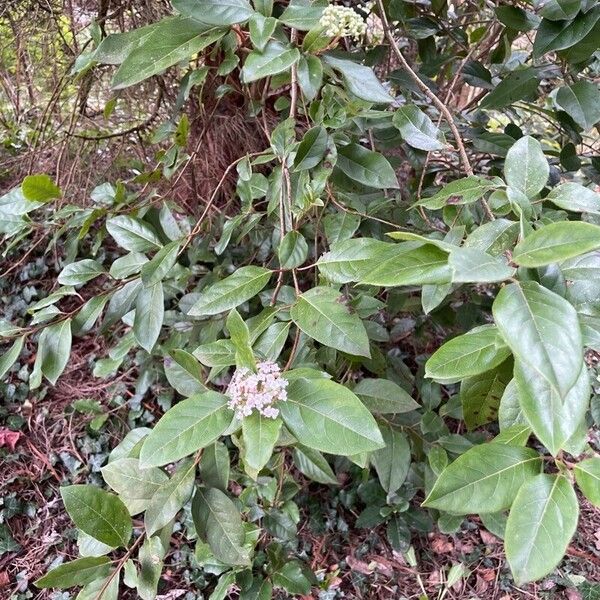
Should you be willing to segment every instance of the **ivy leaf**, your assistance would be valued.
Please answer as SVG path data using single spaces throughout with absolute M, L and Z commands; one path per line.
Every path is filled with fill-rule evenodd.
M 192 495 L 195 479 L 195 463 L 190 459 L 181 464 L 171 478 L 160 487 L 152 497 L 144 515 L 144 522 L 147 535 L 151 536 L 171 522 Z
M 145 468 L 152 466 L 161 466 L 180 459 L 212 443 L 227 429 L 233 418 L 233 412 L 227 408 L 228 397 L 211 391 L 203 394 L 198 394 L 180 402 L 166 412 L 158 422 L 144 442 L 140 455 L 141 464 Z
M 548 180 L 549 172 L 549 166 L 539 142 L 529 135 L 519 139 L 509 150 L 506 157 L 504 169 L 507 185 L 523 193 L 529 199 L 534 198 L 543 188 Z
M 255 411 L 250 415 L 245 417 L 242 421 L 242 431 L 245 451 L 243 457 L 245 463 L 254 471 L 259 472 L 267 463 L 271 457 L 274 447 L 278 440 L 282 422 L 279 418 L 274 419 L 266 417 Z
M 562 221 L 549 224 L 530 234 L 514 248 L 513 261 L 521 266 L 530 267 L 539 267 L 562 261 L 587 253 L 600 247 L 600 227 L 589 223 L 578 221 Z
M 57 279 L 61 285 L 69 285 L 73 286 L 83 284 L 100 275 L 105 273 L 104 269 L 101 264 L 94 260 L 90 259 L 84 259 L 65 266 L 62 270 Z
M 29 175 L 24 178 L 21 187 L 21 191 L 25 200 L 32 202 L 39 202 L 46 203 L 61 196 L 60 188 L 54 183 L 51 177 L 45 174 L 38 174 L 34 175 Z
M 198 487 L 192 503 L 192 515 L 196 529 L 200 537 L 208 543 L 215 557 L 226 565 L 237 566 L 250 566 L 250 561 L 247 550 L 243 546 L 245 538 L 244 530 L 239 510 L 228 496 L 217 488 L 210 488 Z
M 349 60 L 338 59 L 328 55 L 324 55 L 323 59 L 325 63 L 340 73 L 348 90 L 357 97 L 368 102 L 389 104 L 394 100 L 379 81 L 371 68 L 366 66 L 361 65 Z M 398 187 L 396 186 L 386 186 L 389 187 Z
M 150 287 L 142 287 L 137 296 L 133 330 L 136 341 L 149 353 L 151 353 L 159 337 L 163 322 L 164 316 L 164 296 L 163 285 L 159 282 Z
M 77 527 L 101 542 L 112 547 L 127 546 L 132 532 L 132 522 L 126 507 L 118 497 L 92 485 L 73 485 L 60 488 L 61 494 L 66 510 Z
M 267 44 L 262 52 L 255 50 L 248 55 L 245 61 L 242 71 L 242 78 L 244 83 L 250 83 L 254 81 L 286 71 L 292 67 L 300 58 L 300 53 L 298 49 L 290 46 L 286 46 L 279 41 L 271 40 Z
M 375 421 L 370 413 L 350 390 L 334 382 L 323 379 L 310 379 L 298 378 L 289 383 L 287 401 L 279 403 L 278 407 L 286 425 L 302 445 L 325 452 L 346 456 L 377 449 L 383 446 L 383 439 Z
M 403 139 L 411 146 L 418 149 L 428 151 L 439 150 L 445 147 L 445 139 L 442 133 L 433 123 L 430 118 L 415 105 L 410 104 L 401 107 L 395 111 L 392 120 L 394 126 L 398 128 Z
M 162 245 L 153 227 L 142 220 L 124 215 L 120 215 L 106 220 L 106 227 L 108 232 L 115 240 L 117 244 L 128 251 L 137 252 L 144 252 L 159 249 Z
M 433 379 L 442 383 L 455 383 L 467 377 L 471 377 L 493 369 L 505 361 L 511 352 L 495 326 L 484 326 L 471 330 L 466 334 L 458 336 L 445 343 L 430 357 L 425 366 L 425 377 Z
M 204 23 L 220 26 L 229 26 L 247 21 L 255 12 L 246 0 L 171 0 L 174 9 L 183 15 Z
M 370 357 L 369 341 L 362 321 L 356 314 L 352 313 L 344 303 L 339 293 L 332 288 L 318 286 L 309 290 L 298 297 L 297 301 L 292 307 L 290 313 L 295 324 L 305 333 L 312 338 L 325 345 L 353 355 Z
M 406 435 L 402 432 L 386 424 L 387 425 L 379 427 L 386 447 L 374 451 L 371 456 L 371 461 L 377 473 L 381 485 L 389 496 L 395 493 L 402 485 L 406 479 L 411 462 L 411 457 L 410 446 Z
M 406 391 L 392 381 L 385 379 L 374 379 L 364 378 L 354 387 L 353 392 L 358 395 L 368 409 L 372 412 L 382 414 L 394 414 L 410 412 L 420 407 Z
M 312 480 L 327 485 L 340 485 L 334 473 L 326 459 L 319 451 L 299 445 L 293 448 L 294 463 L 301 473 Z
M 600 457 L 594 457 L 583 460 L 576 465 L 574 471 L 576 481 L 580 489 L 587 499 L 596 507 L 600 507 Z
M 82 586 L 98 578 L 104 577 L 108 575 L 111 561 L 108 557 L 103 556 L 99 557 L 92 557 L 80 558 L 63 564 L 53 569 L 41 578 L 34 582 L 35 586 L 41 589 L 52 588 L 63 589 L 75 586 Z
M 579 81 L 570 86 L 560 87 L 556 96 L 556 103 L 579 125 L 585 130 L 591 129 L 594 125 L 600 121 L 600 92 L 597 84 L 586 81 Z
M 194 55 L 225 35 L 225 29 L 220 29 L 204 22 L 189 18 L 177 17 L 161 20 L 155 27 L 125 59 L 115 74 L 112 80 L 112 87 L 116 90 L 131 86 L 159 73 L 183 60 L 188 60 Z
M 555 205 L 566 210 L 576 212 L 582 212 L 594 214 L 600 214 L 600 195 L 591 189 L 574 182 L 568 182 L 560 185 L 553 189 L 543 200 L 552 202 Z
M 579 324 L 576 311 L 568 301 L 535 282 L 532 281 L 507 285 L 501 289 L 493 303 L 493 314 L 497 326 L 516 358 L 548 382 L 550 386 L 556 389 L 561 397 L 565 397 L 580 376 L 583 359 L 583 349 Z
M 381 154 L 369 150 L 355 143 L 338 148 L 338 157 L 336 165 L 341 171 L 351 179 L 367 186 L 379 189 L 392 188 L 398 188 L 399 186 L 395 172 L 387 160 Z
M 187 313 L 191 316 L 207 316 L 222 313 L 236 307 L 257 295 L 267 284 L 272 274 L 270 270 L 255 266 L 247 266 L 238 269 L 230 276 L 202 291 L 199 299 Z
M 505 547 L 508 561 L 518 586 L 523 583 L 540 579 L 552 571 L 560 562 L 576 529 L 579 512 L 577 497 L 570 482 L 564 477 L 560 475 L 539 474 L 525 482 L 517 494 L 508 517 L 505 534 Z
M 522 484 L 541 471 L 542 459 L 536 450 L 491 442 L 473 447 L 461 455 L 442 472 L 423 505 L 455 514 L 488 513 L 497 512 L 510 507 Z

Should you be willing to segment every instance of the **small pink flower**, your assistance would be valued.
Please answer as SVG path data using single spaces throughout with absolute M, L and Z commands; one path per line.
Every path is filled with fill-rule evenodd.
M 250 415 L 253 410 L 266 417 L 275 419 L 279 415 L 279 410 L 273 406 L 274 402 L 287 400 L 287 389 L 288 381 L 281 377 L 280 367 L 274 362 L 268 360 L 257 364 L 257 372 L 255 373 L 244 367 L 238 368 L 235 372 L 228 387 L 227 394 L 230 399 L 228 406 L 236 412 L 236 416 L 240 419 Z

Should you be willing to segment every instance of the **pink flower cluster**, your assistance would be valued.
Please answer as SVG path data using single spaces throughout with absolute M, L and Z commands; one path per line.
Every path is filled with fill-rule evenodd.
M 287 380 L 281 377 L 280 367 L 272 361 L 265 361 L 257 364 L 257 370 L 256 374 L 246 367 L 237 368 L 228 387 L 227 394 L 230 399 L 228 406 L 235 411 L 238 418 L 242 418 L 250 415 L 254 409 L 264 416 L 275 419 L 279 415 L 279 410 L 273 406 L 274 402 L 287 400 Z

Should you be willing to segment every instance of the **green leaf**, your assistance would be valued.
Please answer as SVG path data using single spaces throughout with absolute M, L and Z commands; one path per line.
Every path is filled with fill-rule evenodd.
M 506 555 L 514 577 L 518 585 L 539 579 L 551 572 L 560 562 L 576 529 L 579 511 L 577 498 L 572 486 L 566 478 L 559 475 L 540 474 L 525 482 L 519 491 L 512 506 L 506 526 L 505 539 Z
M 518 392 L 519 403 L 524 416 L 538 438 L 555 457 L 570 438 L 577 432 L 583 421 L 589 405 L 590 395 L 590 386 L 587 367 L 583 364 L 573 385 L 562 394 L 537 370 L 521 360 L 515 361 L 514 374 Z M 553 319 L 560 320 L 560 312 L 553 313 Z M 561 353 L 563 350 L 563 340 L 559 338 L 561 342 Z M 565 346 L 568 346 L 568 340 L 564 340 Z M 581 358 L 581 351 L 577 358 Z M 554 354 L 558 353 L 555 347 Z
M 131 252 L 117 259 L 113 262 L 108 273 L 115 279 L 123 279 L 140 272 L 143 265 L 149 262 L 147 257 L 143 254 L 138 252 Z
M 473 447 L 453 461 L 441 474 L 423 505 L 455 514 L 488 513 L 498 512 L 510 507 L 522 484 L 541 471 L 542 461 L 537 451 L 527 448 L 497 444 L 492 442 Z
M 490 325 L 476 328 L 466 334 L 455 337 L 441 346 L 428 360 L 425 367 L 425 377 L 433 379 L 442 383 L 454 383 L 466 377 L 471 377 L 491 370 L 500 365 L 511 353 L 496 327 Z
M 507 265 L 503 257 L 494 257 L 476 248 L 466 247 L 459 247 L 452 250 L 449 255 L 448 263 L 452 271 L 452 283 L 490 283 L 499 282 L 511 278 L 515 275 L 515 269 Z
M 164 316 L 164 297 L 163 284 L 159 282 L 150 287 L 142 287 L 137 296 L 133 332 L 136 340 L 142 348 L 151 353 L 159 337 L 163 322 Z
M 123 215 L 110 218 L 106 222 L 106 227 L 108 232 L 115 240 L 117 244 L 128 251 L 139 252 L 144 252 L 159 249 L 162 245 L 159 238 L 152 226 L 139 219 Z
M 499 21 L 508 27 L 517 31 L 528 31 L 537 28 L 541 20 L 534 14 L 519 7 L 502 5 L 495 8 L 496 15 Z
M 15 339 L 15 340 L 9 349 L 0 356 L 0 381 L 2 380 L 19 357 L 21 353 L 25 340 L 25 336 L 22 336 Z
M 138 558 L 140 569 L 137 585 L 138 596 L 143 600 L 152 600 L 156 597 L 158 585 L 163 565 L 163 560 L 165 553 L 160 537 L 154 536 L 145 539 L 138 553 Z
M 226 565 L 239 566 L 249 566 L 250 562 L 247 550 L 243 547 L 245 535 L 240 513 L 233 502 L 227 495 L 217 488 L 210 488 L 198 487 L 192 503 L 192 515 L 198 535 L 208 543 L 215 557 Z
M 310 128 L 304 135 L 298 147 L 294 161 L 294 170 L 299 171 L 313 168 L 321 162 L 327 148 L 327 141 L 328 137 L 326 129 L 322 126 Z
M 267 579 L 255 576 L 250 587 L 242 591 L 239 596 L 239 600 L 271 600 L 273 591 L 271 582 Z
M 170 243 L 159 250 L 153 258 L 142 266 L 141 271 L 141 278 L 145 287 L 151 287 L 161 282 L 164 278 L 168 276 L 176 262 L 180 246 L 179 242 L 175 241 Z
M 394 100 L 379 81 L 373 71 L 370 67 L 364 66 L 349 60 L 345 60 L 326 55 L 323 58 L 324 62 L 335 70 L 341 73 L 344 83 L 349 91 L 356 97 L 368 102 L 389 104 Z M 390 185 L 386 187 L 398 187 Z
M 495 443 L 499 443 L 516 446 L 525 446 L 532 432 L 531 428 L 527 425 L 517 424 L 502 430 L 493 440 Z
M 516 358 L 547 381 L 549 385 L 558 391 L 561 397 L 565 397 L 580 376 L 583 360 L 583 350 L 580 329 L 576 311 L 568 301 L 535 282 L 531 281 L 519 284 L 515 283 L 506 286 L 500 290 L 493 304 L 493 314 L 497 326 Z
M 104 269 L 101 264 L 94 260 L 90 259 L 84 259 L 68 265 L 63 268 L 57 279 L 59 284 L 64 285 L 80 285 L 89 281 L 100 275 L 105 273 Z
M 394 126 L 398 128 L 403 139 L 411 146 L 421 150 L 430 151 L 443 149 L 446 145 L 444 136 L 440 130 L 434 125 L 430 118 L 415 105 L 411 104 L 402 106 L 395 111 L 392 120 Z
M 92 296 L 81 308 L 73 320 L 72 325 L 72 331 L 74 335 L 81 336 L 90 331 L 100 316 L 108 300 L 108 295 L 100 295 L 98 296 Z
M 140 455 L 141 464 L 145 468 L 152 466 L 160 466 L 180 459 L 212 443 L 227 429 L 233 418 L 233 411 L 227 408 L 228 397 L 211 391 L 203 394 L 198 394 L 180 402 L 165 413 L 145 440 Z
M 300 58 L 300 53 L 298 49 L 290 46 L 287 46 L 278 41 L 270 40 L 267 44 L 262 52 L 255 50 L 248 54 L 242 70 L 242 81 L 247 84 L 260 79 L 286 71 L 292 67 Z
M 308 31 L 319 25 L 319 21 L 324 10 L 325 4 L 316 2 L 313 4 L 302 2 L 295 3 L 291 1 L 279 17 L 279 21 L 291 28 L 297 29 L 301 31 Z
M 249 28 L 250 38 L 254 47 L 258 50 L 262 52 L 271 37 L 272 37 L 278 22 L 274 17 L 266 17 L 258 13 L 254 13 L 249 22 Z
M 52 385 L 54 385 L 66 367 L 70 354 L 72 341 L 71 324 L 71 319 L 67 319 L 44 328 L 40 336 L 38 343 L 38 348 L 33 372 L 31 377 L 34 381 L 31 388 L 39 387 L 40 379 L 40 373 L 44 375 Z
M 131 519 L 126 507 L 118 497 L 92 485 L 72 485 L 60 488 L 60 492 L 67 512 L 77 527 L 101 542 L 113 547 L 126 547 L 131 537 L 132 529 Z
M 402 485 L 406 479 L 411 462 L 411 453 L 408 439 L 404 433 L 387 424 L 379 426 L 382 434 L 385 445 L 385 447 L 373 452 L 371 456 L 371 461 L 377 473 L 381 485 L 386 492 L 390 495 L 394 494 Z
M 392 381 L 385 379 L 369 379 L 362 379 L 354 388 L 353 392 L 358 395 L 368 409 L 372 412 L 382 414 L 393 414 L 410 412 L 420 407 L 406 391 Z
M 93 57 L 94 61 L 102 64 L 119 65 L 152 33 L 161 26 L 162 21 L 121 33 L 110 34 L 103 39 L 94 52 Z M 171 19 L 174 20 L 178 19 L 178 16 Z
M 172 0 L 173 8 L 183 15 L 208 24 L 222 26 L 228 26 L 247 21 L 255 12 L 246 0 Z
M 594 125 L 600 121 L 600 92 L 596 84 L 588 81 L 579 81 L 570 86 L 560 87 L 556 96 L 556 103 L 579 125 L 585 130 L 591 129 Z
M 139 513 L 147 507 L 154 494 L 168 479 L 167 475 L 158 468 L 141 468 L 139 459 L 134 458 L 122 458 L 110 462 L 101 469 L 102 475 L 107 484 L 117 493 L 128 507 L 132 506 L 130 502 L 134 503 Z
M 91 582 L 98 578 L 105 577 L 109 572 L 110 558 L 103 556 L 99 557 L 92 557 L 80 558 L 63 564 L 53 569 L 41 578 L 34 582 L 35 586 L 42 589 L 49 588 L 63 589 L 75 586 L 81 586 Z
M 549 166 L 539 142 L 530 136 L 523 136 L 509 150 L 506 157 L 504 169 L 506 181 L 509 186 L 523 193 L 527 198 L 532 199 L 542 190 L 548 180 L 549 172 Z
M 170 523 L 192 495 L 195 481 L 195 463 L 190 459 L 181 464 L 172 477 L 157 490 L 150 501 L 144 516 L 144 522 L 147 535 L 152 535 Z
M 460 396 L 463 412 L 463 418 L 468 429 L 474 429 L 497 419 L 501 398 L 507 385 L 512 377 L 512 361 L 506 361 L 505 363 L 490 371 L 464 379 L 461 384 Z
M 581 13 L 571 21 L 552 21 L 548 19 L 543 19 L 537 31 L 533 46 L 533 58 L 538 58 L 547 53 L 552 51 L 570 48 L 585 38 L 587 34 L 591 32 L 600 17 L 600 7 L 596 7 L 586 13 Z
M 580 489 L 587 499 L 596 507 L 600 507 L 600 457 L 594 457 L 583 460 L 576 465 L 574 471 L 576 481 Z
M 511 249 L 516 241 L 519 230 L 519 223 L 505 219 L 497 219 L 480 226 L 467 236 L 464 246 L 476 248 L 492 256 L 497 256 L 503 254 L 506 250 Z
M 119 594 L 119 580 L 120 576 L 118 571 L 110 574 L 105 578 L 97 579 L 89 583 L 80 590 L 75 600 L 118 600 Z
M 506 107 L 517 101 L 527 97 L 535 93 L 540 83 L 538 71 L 535 67 L 527 67 L 527 68 L 515 70 L 510 73 L 489 93 L 484 97 L 480 104 L 480 108 L 485 109 L 497 109 Z
M 352 143 L 338 148 L 338 157 L 336 165 L 341 171 L 351 179 L 367 186 L 379 189 L 400 187 L 395 172 L 385 157 L 379 153 L 371 151 L 357 144 Z
M 307 56 L 301 56 L 297 66 L 297 74 L 299 87 L 308 101 L 314 100 L 322 84 L 323 72 L 323 68 L 321 60 L 316 56 L 309 55 Z
M 569 182 L 560 185 L 553 189 L 543 200 L 552 202 L 555 205 L 566 210 L 576 212 L 583 212 L 595 214 L 600 214 L 600 194 L 592 190 L 577 183 Z
M 245 417 L 242 421 L 242 431 L 245 450 L 243 458 L 245 463 L 258 473 L 267 463 L 271 457 L 274 447 L 278 440 L 282 422 L 279 418 L 274 419 L 266 417 L 255 411 L 250 415 Z
M 236 358 L 236 350 L 232 340 L 219 340 L 215 342 L 201 345 L 192 353 L 203 365 L 210 367 L 224 367 L 234 365 Z
M 319 451 L 299 445 L 293 448 L 294 462 L 299 471 L 311 480 L 327 485 L 338 485 L 339 483 L 335 475 L 328 462 Z
M 468 204 L 475 202 L 485 195 L 488 192 L 498 187 L 501 182 L 498 178 L 488 179 L 474 175 L 453 181 L 444 186 L 441 190 L 431 197 L 422 199 L 413 205 L 416 206 L 423 206 L 433 210 L 442 208 L 447 205 Z
M 35 175 L 29 175 L 24 178 L 21 186 L 21 190 L 24 198 L 31 202 L 48 202 L 54 199 L 60 198 L 61 192 L 59 188 L 49 176 L 45 174 L 39 174 Z
M 589 223 L 577 221 L 562 221 L 560 222 L 550 223 L 530 234 L 515 247 L 513 255 L 513 261 L 521 266 L 530 267 L 538 267 L 547 265 L 587 253 L 600 247 L 600 227 Z
M 226 492 L 229 482 L 230 464 L 229 453 L 227 448 L 223 442 L 215 442 L 204 449 L 199 465 L 202 481 L 208 486 L 218 488 Z
M 289 231 L 283 238 L 277 250 L 281 269 L 292 269 L 300 266 L 305 262 L 308 254 L 308 245 L 302 234 L 296 231 Z
M 290 323 L 279 322 L 272 325 L 261 335 L 254 345 L 254 350 L 258 355 L 263 357 L 268 360 L 276 361 L 281 353 L 289 334 Z
M 142 283 L 140 279 L 136 279 L 127 283 L 121 288 L 114 292 L 110 299 L 106 313 L 103 322 L 103 330 L 107 330 L 111 325 L 115 323 L 130 311 L 142 287 Z
M 350 390 L 334 382 L 323 379 L 310 379 L 299 378 L 290 382 L 288 389 L 288 400 L 278 404 L 284 422 L 299 442 L 306 446 L 325 452 L 346 456 L 377 449 L 383 446 L 383 439 L 375 421 L 370 413 Z
M 166 377 L 171 386 L 180 394 L 187 397 L 208 391 L 204 384 L 204 380 L 202 368 L 193 355 L 184 350 L 176 349 L 170 352 L 168 357 L 164 358 L 163 365 Z
M 274 585 L 279 586 L 286 590 L 289 594 L 306 596 L 310 594 L 310 590 L 311 586 L 310 582 L 304 574 L 301 565 L 298 561 L 292 560 L 283 565 L 279 570 L 274 573 L 273 578 Z
M 222 313 L 236 307 L 257 295 L 267 284 L 272 274 L 270 270 L 255 266 L 247 266 L 238 269 L 230 276 L 202 291 L 199 299 L 187 313 L 191 316 L 204 316 Z
M 226 326 L 235 349 L 236 365 L 239 367 L 245 367 L 251 370 L 255 370 L 256 366 L 256 362 L 252 350 L 250 342 L 250 334 L 248 326 L 243 320 L 236 309 L 232 309 L 229 314 L 226 320 Z
M 546 0 L 540 10 L 539 13 L 541 17 L 554 21 L 561 20 L 569 20 L 575 18 L 581 7 L 581 0 Z
M 370 357 L 369 341 L 363 324 L 360 318 L 345 305 L 342 298 L 338 292 L 332 288 L 318 286 L 311 289 L 299 296 L 296 303 L 292 307 L 290 313 L 295 324 L 310 337 L 327 346 L 332 347 L 349 354 Z
M 159 73 L 183 60 L 189 60 L 196 54 L 214 42 L 224 36 L 225 30 L 217 28 L 205 22 L 182 17 L 164 19 L 156 24 L 155 28 L 149 35 L 144 37 L 140 44 L 125 59 L 115 74 L 112 80 L 112 89 L 121 89 L 131 86 Z

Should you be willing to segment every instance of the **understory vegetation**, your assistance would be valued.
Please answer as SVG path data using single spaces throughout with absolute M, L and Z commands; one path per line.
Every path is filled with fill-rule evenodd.
M 10 0 L 0 6 L 0 593 L 1 599 L 303 599 L 600 598 L 600 75 L 600 6 L 596 0 L 376 0 L 335 4 L 317 0 Z

